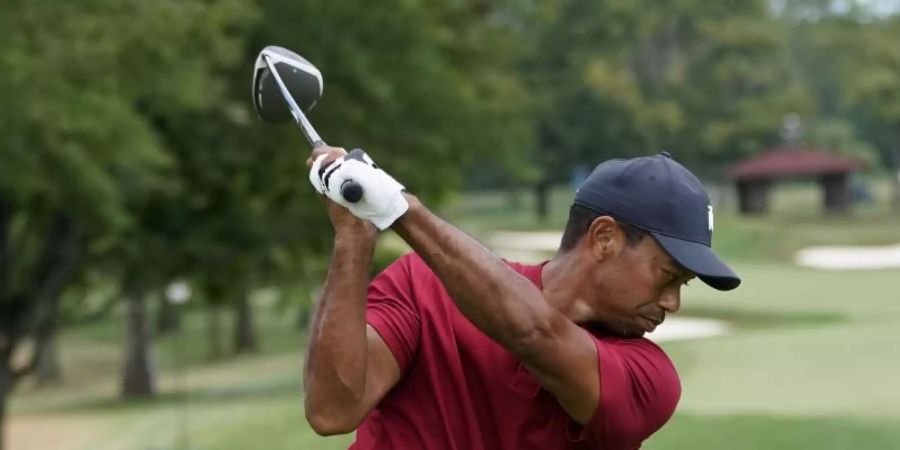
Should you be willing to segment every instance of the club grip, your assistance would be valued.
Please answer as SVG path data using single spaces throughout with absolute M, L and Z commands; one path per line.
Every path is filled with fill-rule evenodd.
M 362 186 L 351 178 L 343 182 L 341 186 L 341 195 L 348 203 L 357 203 L 362 197 L 364 192 Z M 326 145 L 326 143 L 320 139 L 313 142 L 313 148 L 315 148 Z M 354 156 L 354 152 L 362 154 L 364 152 L 360 149 L 355 149 L 350 153 Z M 361 155 L 359 156 L 355 156 L 361 159 Z
M 347 202 L 351 203 L 355 203 L 359 201 L 362 197 L 364 192 L 362 186 L 358 183 L 352 179 L 348 179 L 343 182 L 341 186 L 341 195 Z
M 341 193 L 343 198 L 350 203 L 356 203 L 363 197 L 364 191 L 361 185 L 353 179 L 346 179 L 341 186 Z M 364 158 L 365 152 L 361 148 L 356 148 L 351 150 L 347 156 L 347 158 L 356 159 L 365 163 L 366 163 Z

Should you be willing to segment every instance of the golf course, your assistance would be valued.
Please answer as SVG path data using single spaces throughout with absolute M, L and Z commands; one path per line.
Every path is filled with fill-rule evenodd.
M 668 425 L 645 443 L 645 449 L 888 449 L 900 442 L 900 389 L 896 389 L 900 366 L 897 350 L 900 346 L 900 269 L 825 271 L 796 266 L 791 255 L 809 245 L 874 245 L 900 242 L 900 217 L 878 208 L 862 206 L 850 217 L 823 217 L 819 211 L 814 186 L 799 184 L 778 192 L 771 217 L 743 218 L 728 210 L 718 212 L 714 247 L 731 262 L 744 279 L 742 287 L 723 294 L 694 281 L 683 293 L 682 315 L 715 319 L 728 323 L 730 333 L 716 337 L 662 343 L 682 376 L 683 394 L 677 413 Z M 60 343 L 64 381 L 50 386 L 23 385 L 13 394 L 8 433 L 11 450 L 279 449 L 345 450 L 353 435 L 324 438 L 315 435 L 303 419 L 301 373 L 305 337 L 290 306 L 274 300 L 272 292 L 259 291 L 254 297 L 262 349 L 256 354 L 214 363 L 206 360 L 204 316 L 186 312 L 181 332 L 157 339 L 156 354 L 161 395 L 152 400 L 122 403 L 118 398 L 122 346 L 121 311 L 106 320 L 66 329 Z M 475 193 L 460 195 L 443 214 L 487 243 L 496 230 L 559 230 L 572 191 L 561 188 L 554 192 L 549 222 L 535 222 L 526 199 L 513 207 L 506 193 Z M 397 246 L 396 236 L 385 235 L 384 247 Z

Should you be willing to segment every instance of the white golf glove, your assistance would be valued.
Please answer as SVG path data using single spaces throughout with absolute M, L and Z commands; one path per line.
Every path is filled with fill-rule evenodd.
M 326 155 L 321 155 L 314 161 L 309 176 L 310 182 L 317 191 L 337 203 L 345 207 L 356 217 L 370 221 L 381 230 L 387 229 L 408 210 L 409 205 L 402 193 L 406 188 L 377 166 L 371 158 L 361 149 L 356 149 L 341 158 L 322 168 L 322 164 Z M 363 188 L 363 195 L 359 201 L 352 203 L 343 198 L 341 191 L 345 181 L 353 180 Z

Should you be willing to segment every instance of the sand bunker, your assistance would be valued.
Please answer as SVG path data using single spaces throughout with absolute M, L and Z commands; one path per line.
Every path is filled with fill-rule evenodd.
M 670 317 L 653 332 L 647 335 L 648 338 L 656 342 L 663 342 L 706 338 L 724 335 L 730 332 L 729 326 L 721 320 L 701 318 L 683 317 Z
M 889 246 L 855 246 L 811 247 L 798 251 L 794 259 L 798 265 L 827 270 L 865 270 L 895 268 L 900 268 L 900 244 Z

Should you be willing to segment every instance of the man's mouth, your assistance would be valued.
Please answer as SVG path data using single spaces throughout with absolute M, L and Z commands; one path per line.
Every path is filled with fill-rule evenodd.
M 648 333 L 652 333 L 665 319 L 660 319 L 643 316 L 641 317 L 649 324 L 645 328 Z

